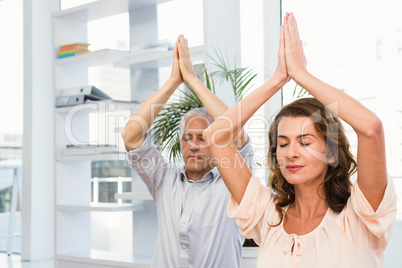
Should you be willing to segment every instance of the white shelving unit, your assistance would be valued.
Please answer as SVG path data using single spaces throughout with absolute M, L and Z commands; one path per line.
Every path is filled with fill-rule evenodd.
M 150 266 L 145 263 L 151 263 L 153 258 L 142 257 L 138 257 L 130 256 L 126 254 L 121 254 L 107 251 L 97 250 L 89 250 L 85 251 L 73 252 L 67 255 L 63 254 L 58 254 L 57 257 L 59 261 L 61 267 L 72 267 L 71 264 L 75 265 L 80 264 L 79 268 L 80 267 L 89 267 L 93 268 L 106 267 L 106 268 L 113 267 L 126 267 L 147 268 Z
M 117 199 L 128 200 L 153 200 L 152 196 L 148 193 L 123 193 L 119 194 L 115 194 L 115 198 Z
M 127 51 L 123 51 L 108 49 L 103 49 L 105 50 L 94 51 L 90 53 L 83 54 L 72 57 L 67 57 L 54 60 L 56 65 L 70 65 L 76 67 L 83 68 L 84 66 L 88 67 L 92 66 L 101 65 L 117 61 L 123 58 L 128 58 L 131 54 Z
M 123 211 L 140 211 L 144 210 L 144 206 L 140 205 L 123 204 L 107 203 L 95 203 L 88 206 L 70 206 L 64 205 L 57 206 L 57 210 L 64 211 L 102 211 L 106 212 Z
M 128 68 L 146 70 L 150 70 L 168 66 L 172 65 L 173 57 L 173 51 L 155 51 L 155 52 L 142 55 L 141 54 L 115 62 L 114 65 L 116 67 Z M 196 62 L 203 61 L 205 56 L 204 46 L 198 46 L 190 48 L 191 58 L 194 63 Z
M 151 264 L 157 229 L 156 214 L 153 201 L 142 182 L 133 174 L 132 188 L 141 193 L 130 204 L 91 203 L 91 161 L 126 160 L 126 153 L 109 153 L 94 155 L 62 155 L 62 150 L 69 144 L 89 142 L 89 116 L 96 113 L 100 117 L 106 118 L 111 113 L 122 110 L 130 110 L 130 115 L 142 104 L 136 92 L 157 87 L 151 82 L 137 79 L 131 93 L 133 101 L 96 101 L 74 106 L 54 108 L 55 128 L 55 194 L 56 198 L 55 211 L 56 248 L 55 263 L 57 268 L 134 267 L 147 267 Z M 64 10 L 59 10 L 52 13 L 54 58 L 54 99 L 61 94 L 61 89 L 88 84 L 88 68 L 93 66 L 110 65 L 121 67 L 118 63 L 127 60 L 125 67 L 137 70 L 145 70 L 147 77 L 157 78 L 158 61 L 162 61 L 163 67 L 173 64 L 168 60 L 172 53 L 150 53 L 132 58 L 131 52 L 106 49 L 72 57 L 57 59 L 57 53 L 60 45 L 77 42 L 88 42 L 88 22 L 127 12 L 130 18 L 130 44 L 134 45 L 157 41 L 157 5 L 169 0 L 100 0 L 95 2 Z M 93 213 L 103 213 L 106 220 L 117 213 L 131 213 L 133 218 L 132 235 L 132 254 L 94 249 L 92 243 Z M 199 53 L 203 48 L 197 48 Z
M 105 117 L 110 113 L 121 110 L 130 110 L 131 115 L 141 103 L 151 95 L 150 89 L 158 88 L 158 69 L 172 64 L 172 51 L 158 51 L 136 54 L 126 51 L 107 49 L 67 58 L 57 59 L 57 53 L 60 45 L 78 42 L 88 42 L 88 29 L 87 25 L 90 21 L 128 12 L 130 28 L 130 47 L 158 41 L 157 12 L 157 5 L 171 0 L 99 0 L 95 2 L 64 10 L 58 10 L 52 13 L 53 47 L 54 98 L 60 95 L 62 89 L 88 84 L 88 67 L 107 64 L 119 68 L 128 68 L 130 72 L 131 102 L 109 101 L 90 102 L 72 107 L 54 108 L 55 131 L 55 232 L 55 263 L 57 268 L 90 268 L 149 267 L 151 263 L 157 235 L 157 221 L 155 205 L 143 182 L 133 172 L 132 193 L 115 194 L 116 199 L 131 200 L 131 204 L 92 204 L 91 199 L 91 161 L 126 160 L 126 154 L 111 154 L 63 156 L 62 151 L 67 145 L 77 141 L 82 143 L 89 142 L 89 115 L 96 113 Z M 204 0 L 204 20 L 209 19 L 204 24 L 204 41 L 209 44 L 190 48 L 192 62 L 206 62 L 216 43 L 226 44 L 225 49 L 238 53 L 232 60 L 239 62 L 240 57 L 239 8 L 239 0 Z M 132 213 L 132 254 L 94 249 L 91 243 L 92 216 L 95 213 L 103 213 L 105 218 L 113 217 L 114 213 Z M 226 10 L 225 20 L 222 20 L 221 10 Z M 54 0 L 55 5 L 59 7 L 59 0 Z M 181 14 L 172 14 L 173 17 Z

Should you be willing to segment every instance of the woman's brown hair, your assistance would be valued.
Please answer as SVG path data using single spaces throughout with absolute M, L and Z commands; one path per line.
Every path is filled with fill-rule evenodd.
M 295 202 L 295 197 L 294 186 L 286 181 L 282 174 L 276 157 L 277 143 L 277 130 L 280 120 L 285 117 L 307 117 L 311 119 L 317 132 L 323 136 L 326 143 L 326 147 L 327 157 L 333 157 L 335 162 L 328 164 L 328 169 L 322 185 L 324 189 L 326 201 L 331 209 L 336 212 L 342 211 L 351 193 L 351 185 L 350 176 L 355 172 L 357 167 L 355 159 L 350 151 L 350 146 L 344 130 L 343 126 L 338 117 L 317 100 L 314 98 L 301 98 L 283 107 L 277 115 L 269 130 L 269 141 L 268 166 L 271 174 L 268 185 L 274 193 L 276 208 L 280 217 L 280 222 L 270 226 L 278 226 L 284 218 L 285 213 L 284 209 Z

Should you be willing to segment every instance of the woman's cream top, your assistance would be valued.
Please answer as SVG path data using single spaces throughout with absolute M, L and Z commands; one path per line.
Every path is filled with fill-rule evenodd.
M 321 223 L 310 233 L 303 235 L 290 234 L 286 233 L 283 227 L 283 221 L 278 227 L 271 227 L 267 223 L 276 224 L 279 220 L 279 216 L 276 211 L 272 191 L 261 184 L 258 178 L 252 176 L 240 205 L 232 197 L 228 205 L 229 216 L 236 219 L 241 234 L 247 238 L 252 238 L 261 248 L 258 256 L 257 267 L 303 267 L 310 268 L 315 267 L 354 268 L 363 267 L 367 268 L 374 267 L 382 267 L 383 252 L 390 238 L 394 226 L 396 215 L 396 203 L 397 199 L 392 179 L 389 178 L 383 199 L 378 209 L 375 212 L 359 188 L 357 182 L 353 186 L 351 196 L 343 210 L 338 214 L 329 208 Z

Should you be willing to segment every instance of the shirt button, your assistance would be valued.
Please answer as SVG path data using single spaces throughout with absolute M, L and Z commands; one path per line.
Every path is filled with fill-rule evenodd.
M 184 249 L 188 248 L 184 245 L 182 245 L 182 248 Z

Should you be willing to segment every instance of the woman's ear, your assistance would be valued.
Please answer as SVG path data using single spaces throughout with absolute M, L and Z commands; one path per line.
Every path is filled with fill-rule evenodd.
M 329 156 L 327 161 L 329 165 L 333 166 L 337 163 L 337 159 L 335 157 L 333 152 L 330 152 Z

